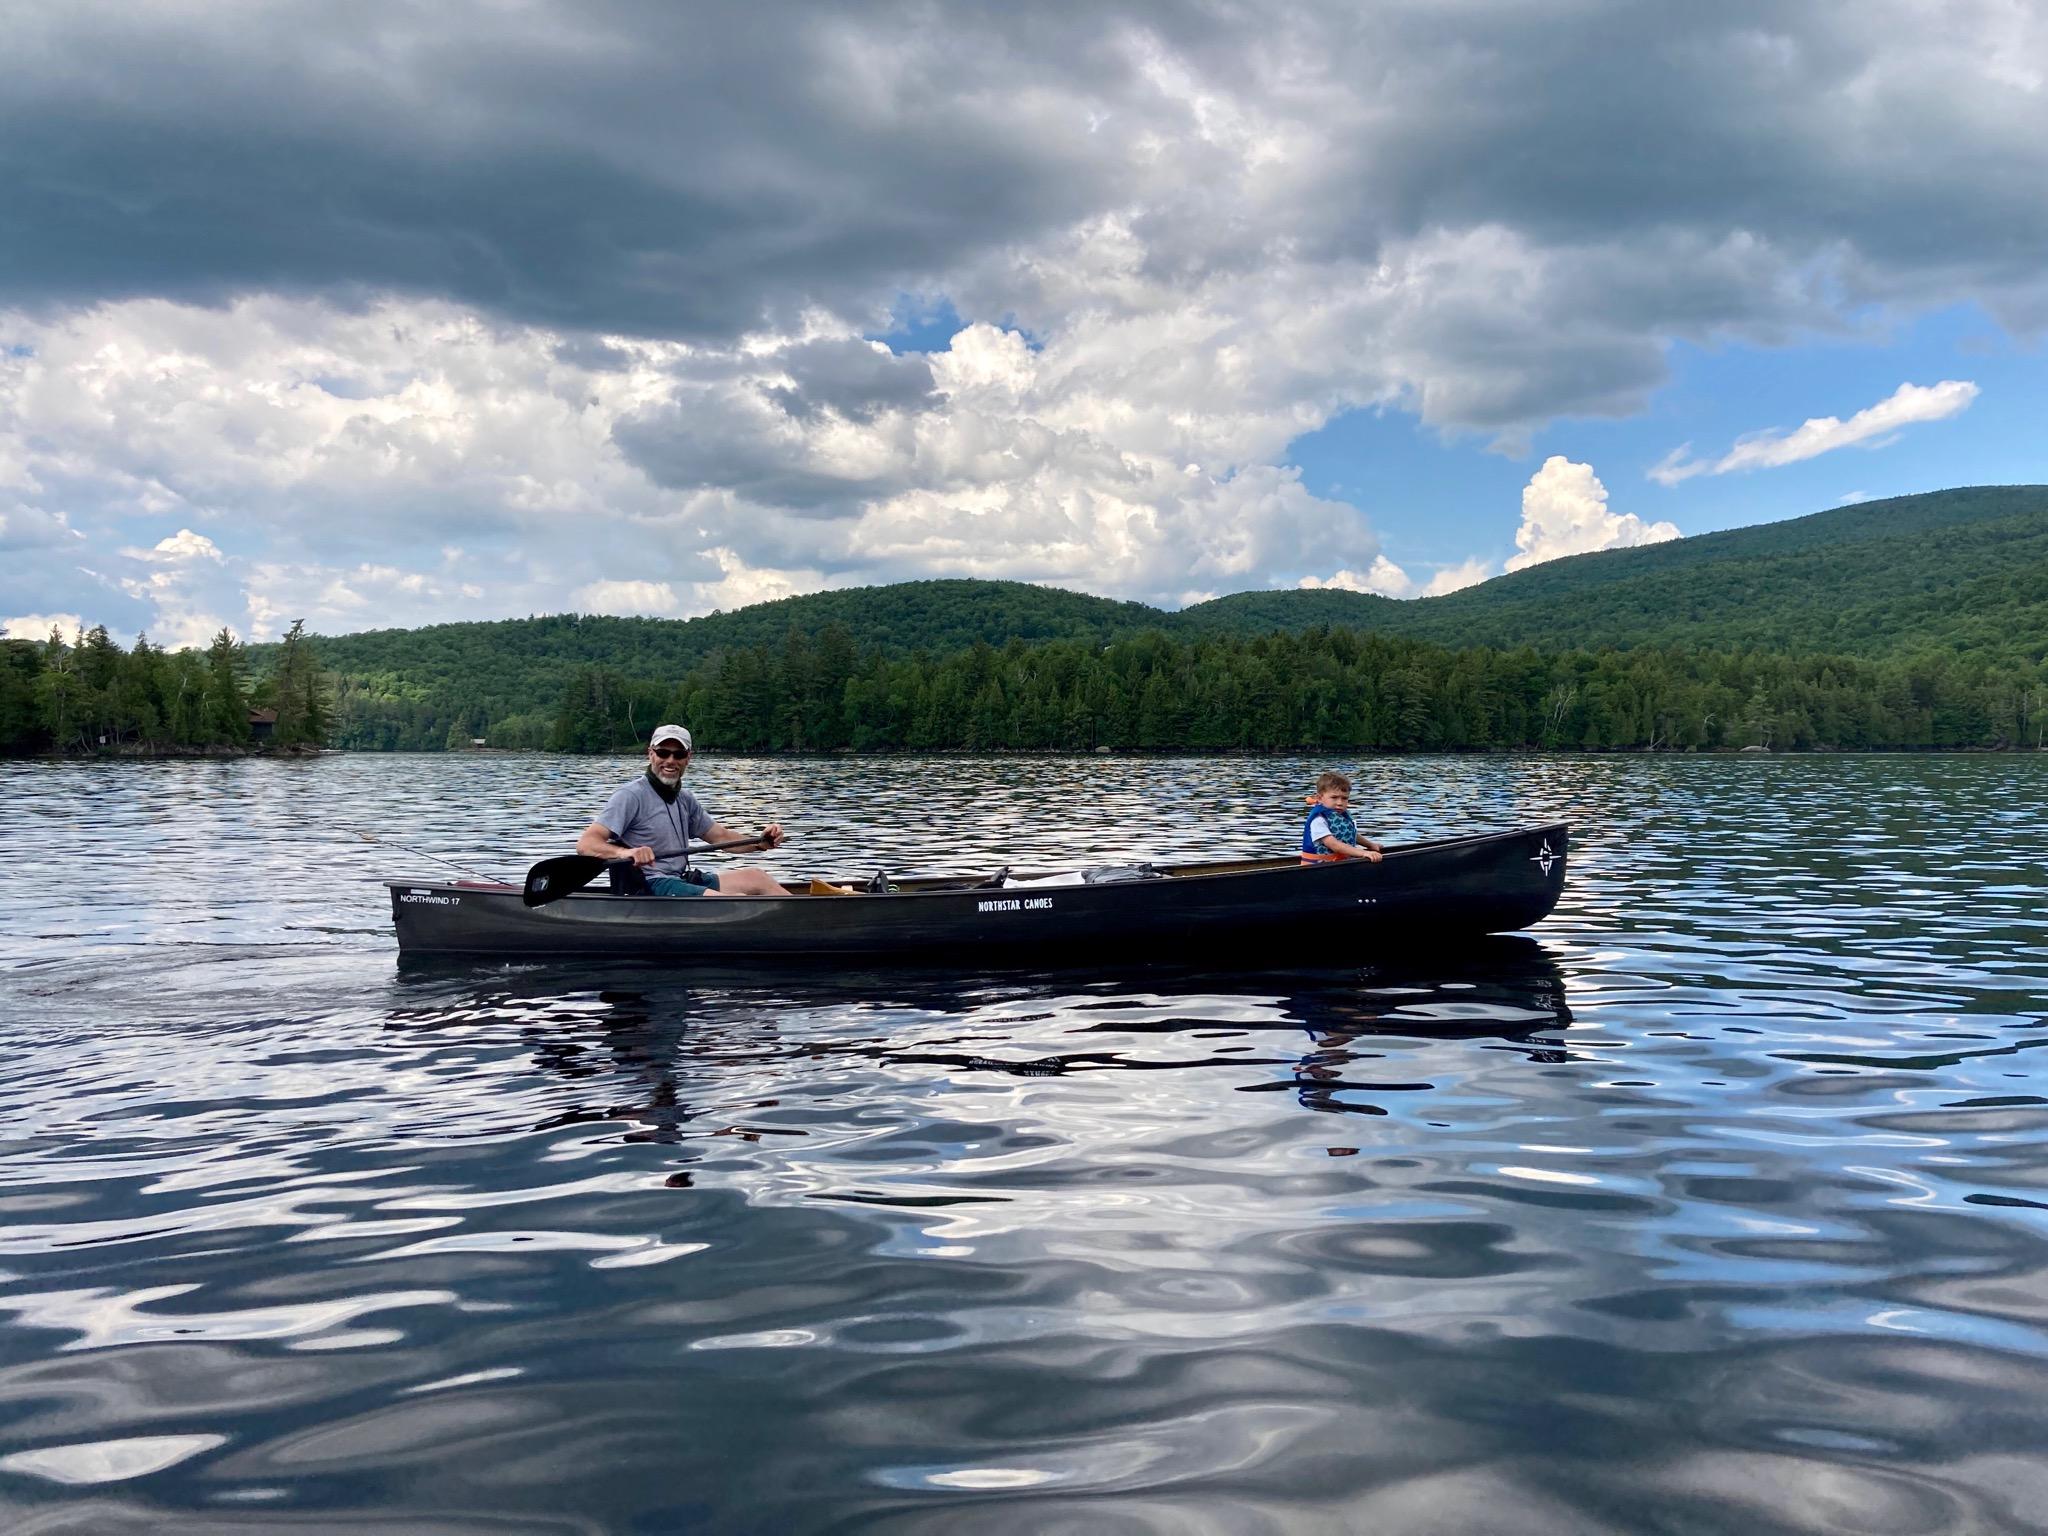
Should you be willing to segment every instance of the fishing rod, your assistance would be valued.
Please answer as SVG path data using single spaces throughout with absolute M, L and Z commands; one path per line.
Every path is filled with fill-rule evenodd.
M 493 884 L 506 884 L 513 883 L 499 877 L 486 874 L 443 857 L 354 827 L 334 823 L 334 825 L 368 843 L 389 847 L 438 863 L 472 878 Z

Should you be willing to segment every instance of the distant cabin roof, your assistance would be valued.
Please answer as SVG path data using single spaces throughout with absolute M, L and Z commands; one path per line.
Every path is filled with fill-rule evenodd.
M 255 709 L 251 708 L 248 714 L 249 724 L 264 724 L 275 725 L 278 713 L 274 708 Z

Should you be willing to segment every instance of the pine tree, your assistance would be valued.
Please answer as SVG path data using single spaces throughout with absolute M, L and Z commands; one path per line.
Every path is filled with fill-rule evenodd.
M 22 755 L 38 750 L 49 743 L 38 714 L 36 695 L 36 682 L 42 667 L 42 648 L 35 643 L 23 640 L 0 640 L 0 755 Z
M 146 634 L 139 634 L 133 651 L 117 657 L 113 678 L 107 689 L 108 700 L 107 719 L 109 731 L 116 741 L 133 738 L 144 743 L 158 742 L 163 734 L 160 670 L 164 654 L 147 640 Z
M 77 647 L 67 646 L 54 628 L 44 648 L 41 670 L 33 684 L 38 721 L 57 752 L 69 752 L 91 745 L 89 736 L 92 726 L 91 694 L 82 678 Z
M 249 698 L 245 682 L 246 656 L 244 648 L 224 626 L 213 639 L 206 654 L 206 673 L 203 712 L 203 740 L 212 743 L 238 744 L 247 740 L 249 733 Z
M 1743 711 L 1743 724 L 1754 744 L 1767 748 L 1771 746 L 1777 723 L 1769 692 L 1764 681 L 1759 677 Z
M 273 739 L 278 746 L 323 745 L 331 727 L 331 708 L 312 642 L 304 633 L 304 620 L 294 620 L 282 643 L 274 683 L 278 716 Z
M 188 650 L 168 654 L 164 659 L 162 670 L 163 705 L 166 734 L 171 744 L 186 747 L 206 744 L 208 740 L 205 703 L 206 665 L 203 654 Z

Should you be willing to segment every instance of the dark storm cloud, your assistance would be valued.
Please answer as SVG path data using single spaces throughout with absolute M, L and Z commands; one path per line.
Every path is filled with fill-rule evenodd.
M 0 299 L 17 304 L 73 304 L 146 293 L 207 301 L 245 290 L 396 291 L 447 296 L 524 321 L 637 334 L 722 335 L 793 316 L 804 303 L 857 303 L 982 247 L 1079 216 L 1116 193 L 1117 161 L 1099 154 L 1080 106 L 1060 104 L 1093 73 L 1085 44 L 1038 59 L 967 20 L 964 37 L 923 7 L 702 7 L 616 1 L 610 4 L 227 7 L 212 13 L 64 3 L 8 22 L 13 60 L 0 83 L 0 192 L 9 234 L 0 244 Z M 1036 74 L 1041 99 L 1020 102 L 1012 88 Z
M 2002 70 L 1994 24 L 2015 9 L 1987 3 L 1927 7 L 1733 0 L 1708 6 L 1607 0 L 1569 7 L 1413 7 L 1352 30 L 1333 56 L 1339 70 L 1377 50 L 1409 64 L 1379 100 L 1378 124 L 1332 161 L 1333 179 L 1360 177 L 1386 224 L 1402 228 L 1499 222 L 1552 242 L 1623 230 L 1745 230 L 1807 250 L 1842 240 L 1882 264 L 1947 266 L 1967 252 L 1995 276 L 2002 252 L 2048 249 L 2048 202 L 2038 195 L 2048 168 L 2048 104 L 2038 87 Z
M 633 364 L 633 355 L 629 350 L 609 343 L 598 337 L 578 336 L 558 342 L 552 350 L 556 360 L 570 366 L 598 373 L 622 372 Z
M 761 504 L 798 510 L 807 517 L 835 517 L 856 512 L 862 500 L 890 488 L 884 480 L 810 468 L 800 426 L 830 415 L 867 426 L 885 411 L 913 412 L 933 401 L 934 379 L 929 361 L 919 354 L 899 356 L 853 337 L 806 341 L 753 359 L 723 358 L 710 368 L 697 356 L 673 399 L 626 414 L 613 426 L 612 440 L 631 463 L 656 483 L 673 489 L 722 488 Z
M 807 517 L 828 518 L 855 516 L 865 500 L 890 488 L 879 480 L 837 474 L 811 467 L 794 433 L 777 433 L 774 422 L 732 395 L 692 391 L 661 405 L 648 407 L 622 417 L 612 428 L 612 440 L 626 459 L 656 484 L 675 490 L 725 489 L 764 506 L 783 508 Z
M 808 305 L 865 313 L 1104 213 L 1128 220 L 1143 242 L 1143 271 L 1172 287 L 1288 261 L 1374 262 L 1397 243 L 1494 228 L 1604 281 L 1552 272 L 1530 298 L 1530 346 L 1550 335 L 1567 372 L 1472 390 L 1477 421 L 1524 412 L 1556 385 L 1582 391 L 1562 404 L 1621 409 L 1658 376 L 1653 349 L 1664 335 L 1813 326 L 1860 297 L 1929 302 L 1976 296 L 2021 324 L 2048 322 L 2048 96 L 2039 85 L 2041 22 L 2023 5 L 1882 0 L 1522 3 L 961 5 L 929 4 L 686 6 L 653 0 L 159 8 L 66 1 L 11 13 L 0 90 L 0 304 L 61 307 L 147 293 L 209 302 L 247 291 L 433 295 L 567 331 L 717 339 L 794 321 Z M 1426 328 L 1452 355 L 1489 348 L 1499 321 L 1440 313 Z M 790 411 L 875 409 L 823 377 L 782 400 Z M 978 289 L 993 319 L 1029 304 L 997 283 Z
M 935 386 L 929 362 L 921 355 L 894 356 L 859 341 L 833 338 L 800 344 L 783 352 L 778 360 L 794 383 L 769 389 L 768 396 L 790 415 L 808 420 L 825 409 L 861 423 L 870 422 L 881 410 L 913 408 L 929 399 Z

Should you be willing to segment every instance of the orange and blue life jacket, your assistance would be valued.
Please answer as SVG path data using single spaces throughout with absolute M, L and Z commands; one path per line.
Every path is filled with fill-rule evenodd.
M 1301 842 L 1302 862 L 1319 862 L 1334 861 L 1348 856 L 1322 851 L 1310 830 L 1318 816 L 1326 821 L 1329 835 L 1347 843 L 1358 845 L 1359 836 L 1353 819 L 1348 812 L 1332 811 L 1319 805 L 1312 806 L 1304 823 Z

